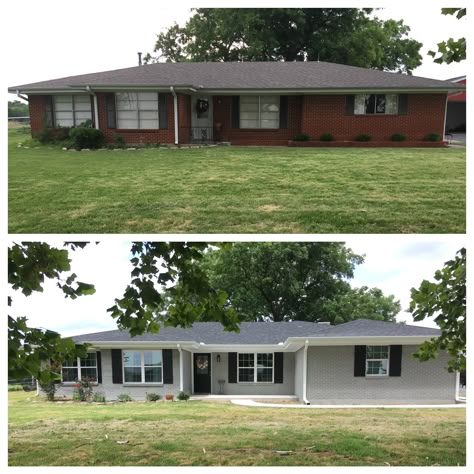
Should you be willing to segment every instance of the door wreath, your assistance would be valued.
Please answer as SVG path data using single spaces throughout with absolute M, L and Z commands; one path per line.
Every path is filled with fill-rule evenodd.
M 209 107 L 209 103 L 208 99 L 198 99 L 196 103 L 196 107 L 197 111 L 198 114 L 202 114 L 208 111 Z
M 208 367 L 208 360 L 207 358 L 203 358 L 199 357 L 197 358 L 196 359 L 196 367 L 201 370 L 207 369 Z

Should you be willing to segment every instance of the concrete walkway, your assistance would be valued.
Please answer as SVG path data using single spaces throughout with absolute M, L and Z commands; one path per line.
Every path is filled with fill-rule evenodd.
M 464 408 L 467 406 L 462 403 L 458 404 L 420 405 L 366 405 L 306 405 L 267 403 L 256 402 L 252 400 L 244 399 L 232 399 L 231 403 L 242 406 L 253 407 L 283 408 L 315 409 L 320 408 L 332 409 L 363 408 L 407 408 L 426 409 L 453 408 Z

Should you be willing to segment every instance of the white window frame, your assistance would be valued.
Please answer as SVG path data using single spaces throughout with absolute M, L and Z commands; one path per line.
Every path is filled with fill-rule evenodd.
M 64 381 L 63 378 L 63 370 L 64 368 L 69 369 L 77 369 L 77 371 L 78 375 L 77 380 L 81 380 L 82 379 L 81 372 L 81 365 L 80 361 L 81 359 L 82 358 L 78 357 L 76 358 L 77 362 L 77 367 L 71 366 L 66 366 L 62 365 L 61 368 L 61 382 L 65 384 L 74 384 L 77 382 L 75 381 Z M 95 366 L 89 366 L 83 368 L 87 369 L 95 369 L 95 379 L 94 384 L 98 384 L 98 373 L 97 356 L 97 352 L 95 351 L 91 351 L 93 352 L 88 352 L 88 354 L 95 354 L 96 358 L 96 362 Z
M 244 384 L 274 384 L 275 363 L 274 352 L 237 352 L 237 383 Z M 257 381 L 257 371 L 258 367 L 257 362 L 257 354 L 272 354 L 272 368 L 271 366 L 272 374 L 272 381 Z M 254 354 L 254 367 L 253 365 L 254 372 L 254 376 L 253 381 L 240 381 L 240 377 L 239 368 L 252 368 L 250 367 L 241 367 L 239 363 L 239 354 Z M 264 367 L 268 369 L 271 367 Z
M 389 376 L 390 366 L 390 345 L 369 345 L 371 346 L 366 346 L 365 368 L 365 376 L 368 377 L 385 377 Z M 371 361 L 384 361 L 386 360 L 387 362 L 386 374 L 369 374 L 368 371 L 368 362 Z M 387 358 L 370 358 L 370 360 L 367 356 L 367 348 L 370 347 L 387 347 Z
M 151 350 L 151 349 L 144 350 L 126 349 L 122 349 L 121 353 L 122 361 L 122 379 L 124 385 L 163 385 L 163 351 L 160 349 L 155 349 Z M 123 355 L 124 351 L 137 352 L 141 352 L 141 366 L 140 364 L 141 372 L 141 382 L 127 382 L 125 379 L 125 366 L 123 362 Z M 161 352 L 161 366 L 144 366 L 144 352 Z M 145 382 L 145 367 L 161 367 L 161 381 L 153 382 Z M 132 367 L 139 367 L 137 366 L 129 366 Z
M 117 92 L 114 96 L 115 103 L 116 125 L 116 129 L 119 130 L 133 131 L 140 130 L 160 130 L 160 114 L 159 93 L 156 91 L 146 91 L 143 90 L 139 91 L 121 91 L 124 93 L 132 93 L 137 94 L 136 98 L 137 104 L 137 109 L 126 110 L 118 108 L 118 103 Z M 155 112 L 155 110 L 140 109 L 139 104 L 140 100 L 138 95 L 142 92 L 152 93 L 156 94 L 157 100 L 157 128 L 140 128 L 140 118 L 141 112 Z M 136 113 L 137 128 L 123 128 L 119 127 L 119 111 L 137 112 Z
M 258 98 L 258 127 L 242 127 L 241 122 L 241 117 L 239 116 L 239 128 L 243 130 L 280 130 L 280 115 L 281 99 L 281 95 L 275 95 L 263 96 L 259 95 L 255 96 L 256 95 L 250 95 Z M 278 123 L 277 127 L 261 127 L 261 101 L 262 97 L 278 97 Z M 239 115 L 241 111 L 239 109 Z M 244 96 L 239 96 L 242 97 Z
M 354 101 L 354 115 L 371 116 L 384 116 L 389 115 L 387 116 L 399 115 L 398 106 L 399 94 L 392 94 L 382 93 L 384 94 L 376 93 L 364 93 L 362 94 L 356 94 Z M 365 110 L 365 98 L 371 95 L 375 96 L 374 109 L 374 113 L 367 113 Z M 382 113 L 376 111 L 377 96 L 384 96 L 385 100 L 385 111 Z M 389 108 L 389 104 L 387 98 L 389 96 L 396 96 L 396 102 L 397 106 L 396 108 L 396 112 L 392 113 L 386 112 Z M 364 97 L 364 113 L 358 113 L 357 111 L 357 97 Z
M 83 95 L 64 95 L 53 95 L 53 107 L 54 127 L 56 128 L 58 127 L 57 120 L 56 116 L 58 112 L 71 112 L 72 116 L 73 126 L 64 126 L 65 128 L 76 127 L 88 120 L 94 121 L 94 109 L 93 104 L 91 100 L 91 96 L 83 94 Z M 78 121 L 76 114 L 83 111 L 76 110 L 76 97 L 88 97 L 90 105 L 90 114 L 91 114 L 90 118 L 84 120 Z M 65 111 L 61 111 L 57 110 L 57 105 L 56 107 L 58 97 L 71 97 L 71 110 Z M 63 127 L 60 123 L 59 127 Z

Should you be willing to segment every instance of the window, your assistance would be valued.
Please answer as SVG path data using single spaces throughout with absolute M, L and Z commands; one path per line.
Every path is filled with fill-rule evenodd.
M 238 353 L 238 382 L 249 382 L 253 383 L 258 382 L 266 382 L 273 383 L 273 353 Z
M 355 101 L 354 114 L 359 115 L 367 115 L 380 114 L 392 115 L 398 113 L 398 95 L 392 94 L 363 94 L 355 96 Z
M 92 120 L 92 110 L 91 99 L 89 95 L 79 95 L 75 96 L 54 96 L 54 109 L 55 123 L 57 127 L 70 127 L 77 126 L 88 120 Z
M 163 372 L 162 355 L 162 351 L 129 351 L 126 350 L 122 351 L 124 376 L 123 379 L 125 383 L 163 383 L 162 370 Z
M 388 375 L 389 348 L 389 346 L 366 346 L 366 376 L 381 375 Z
M 125 92 L 116 94 L 117 128 L 122 129 L 159 129 L 158 100 L 158 93 L 154 92 Z
M 95 352 L 91 352 L 84 358 L 76 358 L 64 361 L 62 368 L 62 382 L 74 382 L 86 377 L 97 380 L 97 355 Z
M 244 129 L 249 128 L 275 129 L 279 128 L 280 106 L 280 96 L 240 96 L 240 128 Z

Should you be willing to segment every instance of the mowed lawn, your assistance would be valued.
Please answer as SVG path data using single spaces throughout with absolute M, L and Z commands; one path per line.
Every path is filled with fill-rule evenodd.
M 46 402 L 29 393 L 9 392 L 9 466 L 65 465 L 159 465 L 218 465 L 260 466 L 265 465 L 387 465 L 398 466 L 465 465 L 465 409 L 302 409 L 248 408 L 225 403 L 215 403 L 194 401 L 180 402 L 93 404 Z M 289 455 L 278 455 L 274 450 L 295 451 Z
M 27 134 L 12 129 L 10 133 L 9 162 L 9 233 L 465 233 L 465 149 L 352 149 L 265 147 L 210 147 L 198 149 L 144 149 L 133 151 L 106 151 L 80 152 L 62 151 L 59 147 L 37 146 L 30 143 L 28 149 L 17 147 L 17 142 L 29 139 Z

